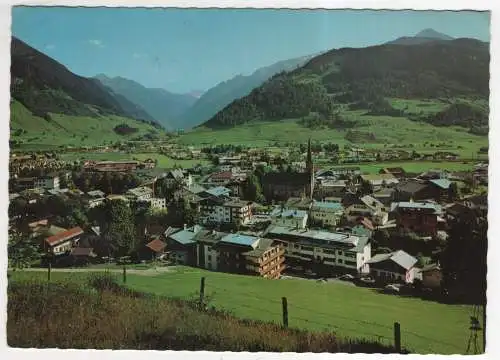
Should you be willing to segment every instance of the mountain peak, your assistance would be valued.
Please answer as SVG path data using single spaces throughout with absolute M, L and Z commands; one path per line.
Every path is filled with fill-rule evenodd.
M 453 37 L 451 37 L 447 35 L 430 28 L 428 28 L 421 31 L 415 35 L 415 37 L 422 38 L 428 38 L 442 40 L 453 40 Z

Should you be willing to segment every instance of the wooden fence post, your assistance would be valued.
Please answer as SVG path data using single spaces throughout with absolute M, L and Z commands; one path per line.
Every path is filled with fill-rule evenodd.
M 400 324 L 399 322 L 395 322 L 394 325 L 394 342 L 396 353 L 401 353 L 401 339 Z
M 202 307 L 204 302 L 204 298 L 205 282 L 205 277 L 202 277 L 201 280 L 200 285 L 200 289 L 199 304 L 200 310 Z
M 48 263 L 48 280 L 50 283 L 51 277 L 51 265 L 52 267 L 51 263 L 51 261 L 52 263 L 51 258 Z
M 124 264 L 123 269 L 123 283 L 126 283 L 127 277 L 126 271 L 126 267 Z
M 282 303 L 283 321 L 283 326 L 286 328 L 288 328 L 288 314 L 287 299 L 286 297 L 282 297 Z

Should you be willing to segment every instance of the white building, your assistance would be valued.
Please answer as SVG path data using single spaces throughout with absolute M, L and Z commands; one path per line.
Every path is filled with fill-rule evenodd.
M 374 256 L 366 262 L 370 268 L 370 273 L 376 278 L 382 281 L 389 282 L 401 282 L 412 283 L 417 278 L 421 279 L 422 277 L 419 269 L 416 267 L 417 259 L 402 250 L 399 250 L 394 252 L 385 254 L 378 254 Z
M 166 209 L 167 205 L 166 200 L 165 198 L 150 198 L 151 206 L 153 209 Z
M 344 212 L 343 206 L 339 203 L 331 202 L 322 202 L 314 201 L 311 208 L 310 213 L 311 220 L 316 223 L 321 223 L 325 226 L 337 226 Z
M 34 187 L 37 188 L 48 190 L 59 189 L 60 187 L 60 180 L 59 176 L 55 175 L 48 175 L 41 177 L 35 178 L 34 183 Z
M 200 201 L 201 220 L 203 224 L 228 224 L 232 223 L 243 224 L 247 223 L 250 219 L 252 215 L 252 204 L 253 203 L 236 199 L 227 200 L 223 198 L 208 198 Z
M 353 223 L 357 221 L 361 217 L 366 217 L 370 219 L 375 225 L 385 225 L 388 220 L 388 213 L 385 207 L 381 202 L 374 198 L 368 195 L 361 197 L 358 201 L 351 205 L 346 208 L 345 212 L 346 218 L 348 222 Z
M 127 191 L 126 196 L 129 200 L 134 201 L 151 201 L 151 200 L 153 196 L 153 191 L 151 188 L 147 187 L 137 187 L 139 188 L 134 188 Z
M 274 225 L 278 225 L 282 226 L 303 229 L 307 226 L 308 215 L 307 211 L 303 210 L 287 209 L 281 209 L 280 207 L 276 207 L 270 214 L 271 220 Z
M 299 264 L 307 266 L 313 263 L 325 265 L 333 269 L 343 269 L 349 271 L 363 273 L 369 273 L 369 267 L 366 262 L 371 258 L 371 246 L 368 236 L 358 235 L 354 235 L 350 233 L 344 233 L 310 230 L 296 229 L 279 226 L 272 226 L 267 231 L 265 237 L 273 239 L 285 247 L 285 257 L 289 264 Z

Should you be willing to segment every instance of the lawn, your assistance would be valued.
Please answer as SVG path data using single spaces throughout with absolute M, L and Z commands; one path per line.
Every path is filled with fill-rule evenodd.
M 150 133 L 154 133 L 161 137 L 164 136 L 164 132 L 155 128 L 149 124 L 118 116 L 105 116 L 93 117 L 73 116 L 57 114 L 51 114 L 51 120 L 49 121 L 34 115 L 19 102 L 14 101 L 11 106 L 11 119 L 10 123 L 12 140 L 19 140 L 21 143 L 20 149 L 43 149 L 54 146 L 65 145 L 72 146 L 95 145 L 102 145 L 127 140 Z M 131 127 L 136 128 L 138 131 L 130 135 L 118 135 L 112 128 L 122 124 L 126 124 Z M 21 135 L 16 135 L 17 130 L 23 130 L 27 132 Z
M 400 149 L 413 150 L 421 152 L 452 151 L 470 159 L 472 155 L 476 156 L 479 149 L 488 145 L 488 138 L 484 136 L 478 136 L 470 134 L 464 129 L 456 127 L 437 127 L 424 123 L 411 121 L 403 117 L 375 116 L 364 115 L 364 111 L 348 111 L 343 114 L 353 120 L 359 120 L 359 126 L 351 130 L 373 133 L 376 139 L 373 143 L 355 144 L 358 146 L 370 148 L 383 148 L 390 145 L 397 145 Z M 250 123 L 232 128 L 213 130 L 204 128 L 197 129 L 180 136 L 177 140 L 180 144 L 192 145 L 239 144 L 251 146 L 265 146 L 276 142 L 282 144 L 287 142 L 298 143 L 306 143 L 309 138 L 315 141 L 336 143 L 341 146 L 351 143 L 344 138 L 348 129 L 310 129 L 302 126 L 294 120 L 284 120 L 276 122 L 270 122 Z M 437 144 L 443 145 L 438 149 Z
M 127 275 L 127 286 L 139 291 L 178 298 L 196 298 L 202 276 L 206 277 L 205 293 L 211 304 L 230 311 L 238 317 L 281 323 L 281 297 L 288 297 L 289 326 L 321 331 L 326 329 L 335 332 L 342 337 L 368 338 L 390 343 L 393 335 L 393 322 L 401 322 L 402 344 L 417 353 L 455 354 L 465 352 L 465 342 L 469 333 L 469 317 L 472 311 L 470 306 L 446 305 L 413 298 L 408 298 L 379 294 L 370 289 L 355 287 L 349 284 L 331 283 L 319 283 L 303 280 L 268 280 L 259 278 L 212 272 L 193 268 L 179 267 L 176 272 L 164 273 L 155 276 Z M 59 280 L 82 281 L 86 275 L 81 273 L 64 273 L 52 272 L 53 281 Z M 13 275 L 15 279 L 39 277 L 46 278 L 46 273 L 18 272 Z
M 368 164 L 347 164 L 340 166 L 332 166 L 332 168 L 339 167 L 360 167 L 361 172 L 374 173 L 378 173 L 382 168 L 401 167 L 407 172 L 418 173 L 430 170 L 431 169 L 441 169 L 451 171 L 463 171 L 472 170 L 474 163 L 472 162 L 467 162 L 467 163 L 455 161 L 456 162 L 446 161 L 404 161 L 402 162 L 380 162 Z

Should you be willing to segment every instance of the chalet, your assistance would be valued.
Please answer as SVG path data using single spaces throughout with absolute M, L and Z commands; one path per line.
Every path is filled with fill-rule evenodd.
M 196 264 L 196 242 L 195 237 L 197 233 L 204 229 L 200 226 L 196 225 L 188 229 L 185 225 L 184 229 L 170 228 L 166 230 L 165 235 L 167 242 L 167 248 L 169 252 L 169 259 L 178 264 L 191 265 Z
M 417 234 L 435 236 L 440 226 L 444 221 L 441 217 L 442 213 L 442 209 L 440 205 L 434 203 L 402 202 L 396 202 L 391 205 L 391 211 L 395 216 L 397 227 L 403 229 L 417 233 Z
M 432 179 L 428 181 L 430 187 L 431 187 L 433 194 L 433 199 L 437 201 L 444 202 L 446 202 L 449 198 L 449 193 L 452 182 L 446 178 L 443 178 L 439 179 Z
M 371 258 L 371 245 L 367 236 L 357 236 L 350 233 L 329 232 L 325 231 L 301 229 L 297 229 L 279 226 L 271 226 L 266 232 L 264 236 L 270 239 L 274 239 L 277 244 L 281 244 L 285 249 L 285 257 L 287 265 L 296 266 L 300 266 L 307 269 L 316 269 L 320 272 L 327 274 L 334 272 L 341 271 L 359 272 L 364 273 L 368 271 L 368 267 L 364 263 Z
M 350 223 L 356 223 L 359 218 L 366 217 L 370 219 L 374 224 L 379 225 L 383 225 L 387 223 L 388 219 L 388 213 L 384 205 L 373 197 L 368 195 L 366 195 L 355 199 L 356 201 L 346 208 L 345 213 L 346 220 Z
M 130 201 L 145 202 L 149 202 L 153 197 L 153 191 L 151 188 L 147 187 L 136 187 L 138 188 L 129 189 L 125 195 L 129 200 Z
M 417 201 L 433 199 L 437 196 L 438 197 L 436 192 L 434 188 L 430 186 L 429 182 L 416 179 L 412 179 L 401 183 L 396 186 L 396 191 L 394 197 L 394 201 L 408 201 L 412 200 Z
M 44 243 L 44 247 L 45 251 L 50 253 L 56 255 L 62 254 L 71 250 L 78 242 L 81 236 L 84 232 L 80 227 L 76 227 L 71 229 L 60 232 L 55 235 L 50 236 L 45 239 Z
M 294 227 L 302 229 L 306 228 L 308 219 L 308 212 L 304 210 L 298 210 L 288 209 L 277 207 L 271 212 L 270 216 L 274 225 L 279 225 L 287 227 Z
M 414 279 L 419 277 L 419 269 L 415 267 L 417 263 L 417 259 L 402 250 L 399 250 L 394 252 L 385 254 L 379 254 L 375 255 L 365 263 L 369 265 L 371 275 L 378 280 L 384 282 L 389 283 L 396 282 L 413 283 Z
M 176 186 L 187 186 L 187 187 L 191 186 L 193 182 L 190 174 L 186 174 L 181 170 L 183 169 L 175 169 L 168 171 L 165 177 L 164 178 L 165 183 L 168 188 L 172 188 Z
M 158 259 L 159 257 L 165 253 L 165 250 L 167 246 L 167 244 L 158 238 L 154 238 L 152 241 L 148 242 L 145 246 L 148 250 L 148 254 L 152 260 Z
M 470 196 L 465 198 L 464 197 L 463 204 L 471 209 L 475 209 L 483 211 L 487 211 L 488 209 L 488 198 L 487 194 L 480 194 L 482 195 L 478 195 Z

